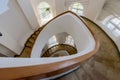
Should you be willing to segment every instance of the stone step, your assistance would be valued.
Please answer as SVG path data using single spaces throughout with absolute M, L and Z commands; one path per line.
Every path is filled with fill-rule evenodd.
M 32 48 L 34 44 L 29 42 L 28 42 L 24 45 L 27 47 Z
M 44 27 L 40 27 L 37 31 L 41 31 L 43 28 Z
M 32 43 L 33 45 L 35 43 L 35 39 L 31 38 L 27 40 L 29 41 L 28 42 Z
M 28 47 L 25 47 L 22 52 L 22 54 L 18 57 L 25 57 L 29 58 L 31 54 L 31 51 L 32 49 Z
M 35 40 L 37 37 L 37 35 L 33 35 L 29 38 L 31 38 Z
M 34 34 L 38 36 L 40 32 L 41 31 L 36 31 Z

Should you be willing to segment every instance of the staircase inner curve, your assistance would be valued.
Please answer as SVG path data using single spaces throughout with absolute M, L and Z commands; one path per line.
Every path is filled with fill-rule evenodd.
M 31 45 L 32 47 L 30 58 L 1 58 L 0 60 L 2 65 L 0 65 L 0 71 L 1 71 L 0 75 L 1 75 L 0 77 L 4 79 L 18 79 L 28 77 L 34 77 L 36 76 L 40 78 L 44 78 L 53 77 L 60 74 L 63 74 L 72 70 L 79 66 L 81 62 L 89 58 L 95 54 L 98 51 L 99 47 L 99 43 L 98 41 L 87 25 L 83 20 L 82 18 L 78 16 L 75 13 L 68 11 L 57 16 L 51 20 L 42 27 L 42 30 L 40 27 L 40 33 L 38 29 L 38 33 L 37 32 L 34 34 L 38 34 L 37 38 L 36 37 L 34 45 Z M 63 44 L 59 44 L 60 47 L 64 45 L 65 47 L 60 49 L 59 53 L 70 53 L 69 50 L 67 52 L 68 45 L 70 49 L 73 49 L 74 54 L 70 54 L 66 56 L 63 56 L 53 57 L 54 55 L 53 54 L 46 57 L 43 57 L 43 54 L 46 53 L 46 49 L 45 52 L 43 50 L 48 42 L 49 39 L 55 35 L 59 34 L 62 33 L 66 33 L 73 37 L 74 43 L 73 45 Z M 58 54 L 57 52 L 53 50 L 53 53 Z M 31 44 L 26 44 L 26 46 L 29 46 Z M 26 74 L 23 74 L 22 70 L 23 72 L 24 70 Z M 54 45 L 53 48 L 59 45 Z M 51 50 L 52 48 L 50 46 L 50 48 Z M 64 48 L 66 47 L 67 47 L 65 50 Z M 15 73 L 17 74 L 12 74 L 13 73 Z M 31 42 L 33 41 L 31 40 L 30 40 Z M 8 74 L 12 73 L 10 75 Z M 33 35 L 32 37 L 34 37 Z M 50 56 L 52 57 L 49 57 Z
M 72 55 L 77 53 L 76 44 L 75 46 L 74 39 L 71 37 L 73 36 L 71 36 L 65 32 L 61 32 L 63 33 L 59 33 L 51 37 L 47 42 L 42 50 L 42 54 L 41 57 L 56 57 L 65 56 Z

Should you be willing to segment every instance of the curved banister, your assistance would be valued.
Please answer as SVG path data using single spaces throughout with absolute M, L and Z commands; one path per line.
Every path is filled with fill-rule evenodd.
M 56 75 L 63 72 L 67 71 L 79 65 L 80 65 L 81 62 L 87 59 L 96 53 L 99 47 L 99 44 L 97 40 L 96 44 L 97 44 L 94 51 L 91 52 L 87 54 L 74 59 L 64 61 L 60 62 L 53 63 L 49 64 L 45 64 L 32 66 L 21 67 L 5 68 L 0 69 L 0 79 L 5 79 L 3 80 L 8 79 L 16 79 L 29 77 L 36 76 L 41 76 L 41 78 L 49 77 L 55 75 Z
M 44 78 L 56 75 L 64 72 L 74 68 L 79 65 L 80 65 L 81 62 L 91 57 L 92 56 L 98 51 L 99 47 L 99 42 L 96 38 L 93 33 L 84 21 L 78 16 L 75 13 L 68 11 L 66 12 L 65 12 L 59 15 L 50 21 L 46 24 L 43 26 L 45 26 L 53 20 L 58 17 L 66 13 L 71 13 L 75 15 L 85 24 L 92 34 L 95 40 L 95 46 L 94 50 L 93 50 L 90 52 L 84 55 L 76 57 L 77 58 L 74 58 L 62 61 L 52 63 L 46 64 L 39 64 L 31 66 L 14 67 L 2 68 L 0 68 L 0 78 L 1 80 L 16 79 L 27 79 L 37 76 L 39 76 L 39 78 Z

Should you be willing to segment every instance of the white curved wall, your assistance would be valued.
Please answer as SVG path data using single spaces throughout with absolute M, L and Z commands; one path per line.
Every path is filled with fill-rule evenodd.
M 93 49 L 94 49 L 95 45 L 95 43 L 93 37 L 89 31 L 81 20 L 80 21 L 77 17 L 70 13 L 68 13 L 66 14 L 61 16 L 57 18 L 51 22 L 47 25 L 46 26 L 42 31 L 38 37 L 33 48 L 32 52 L 31 57 L 41 57 L 39 56 L 43 53 L 41 53 L 44 46 L 48 40 L 49 38 L 58 33 L 65 32 L 66 32 L 72 36 L 75 41 L 76 46 L 79 54 L 80 53 L 83 51 L 84 51 L 89 48 L 88 52 L 89 51 Z
M 22 12 L 19 6 L 20 5 L 18 5 L 16 0 L 9 0 L 8 4 L 7 4 L 9 8 L 8 10 L 1 14 L 0 15 L 0 31 L 3 35 L 4 36 L 0 37 L 0 44 L 1 44 L 8 48 L 14 52 L 19 55 L 21 52 L 23 48 L 23 45 L 21 44 L 24 44 L 26 40 L 26 38 L 29 38 L 27 37 L 31 35 L 29 33 L 33 31 L 30 29 L 30 25 Z
M 28 21 L 31 26 L 30 25 L 31 29 L 36 30 L 40 27 L 39 23 L 37 19 L 37 15 L 36 17 L 32 4 L 31 0 L 17 0 L 17 1 L 20 6 Z

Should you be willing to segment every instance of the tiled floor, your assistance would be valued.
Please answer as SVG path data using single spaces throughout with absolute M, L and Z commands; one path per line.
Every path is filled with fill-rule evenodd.
M 100 42 L 100 48 L 98 52 L 92 57 L 88 60 L 87 60 L 82 64 L 80 64 L 80 68 L 77 70 L 61 78 L 57 79 L 58 80 L 120 80 L 120 56 L 117 54 L 120 54 L 117 49 L 115 45 L 111 40 L 99 27 L 100 26 L 98 26 L 86 19 L 84 19 L 95 35 L 99 40 Z

